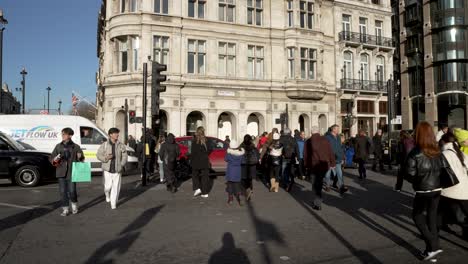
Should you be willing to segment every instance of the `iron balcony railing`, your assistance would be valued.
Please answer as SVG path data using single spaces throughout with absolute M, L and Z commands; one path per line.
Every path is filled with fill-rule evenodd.
M 346 41 L 350 42 L 366 44 L 380 46 L 390 47 L 394 47 L 394 46 L 392 38 L 389 38 L 385 37 L 359 33 L 357 32 L 343 31 L 339 33 L 339 40 L 342 41 Z
M 341 79 L 341 89 L 344 90 L 368 91 L 381 92 L 387 92 L 387 87 L 386 82 L 382 81 L 372 81 L 368 80 L 352 79 Z

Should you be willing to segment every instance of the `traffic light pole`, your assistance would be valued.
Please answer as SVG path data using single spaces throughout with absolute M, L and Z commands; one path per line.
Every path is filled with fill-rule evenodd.
M 143 107 L 143 121 L 142 119 L 143 127 L 143 143 L 142 141 L 143 146 L 142 157 L 143 161 L 142 172 L 142 186 L 146 186 L 147 184 L 147 171 L 146 169 L 147 165 L 146 152 L 146 148 L 147 138 L 146 140 L 147 132 L 147 126 L 146 122 L 147 116 L 147 78 L 148 74 L 147 67 L 147 63 L 144 63 L 143 66 L 143 103 L 142 101 Z

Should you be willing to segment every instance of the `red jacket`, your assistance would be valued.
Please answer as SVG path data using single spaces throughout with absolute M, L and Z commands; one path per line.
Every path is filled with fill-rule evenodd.
M 321 134 L 316 133 L 310 138 L 305 142 L 304 151 L 304 165 L 312 170 L 312 172 L 317 171 L 324 172 L 328 171 L 330 167 L 335 167 L 336 165 L 335 156 L 333 152 L 329 142 L 326 137 L 319 135 Z

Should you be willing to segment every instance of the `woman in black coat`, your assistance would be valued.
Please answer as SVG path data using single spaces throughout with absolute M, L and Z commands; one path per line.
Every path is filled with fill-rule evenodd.
M 244 136 L 244 140 L 240 146 L 245 152 L 244 156 L 244 160 L 242 164 L 242 184 L 245 191 L 246 201 L 250 201 L 253 191 L 252 179 L 256 176 L 256 167 L 258 163 L 259 159 L 259 154 L 258 150 L 252 140 L 251 136 L 247 134 Z
M 175 169 L 177 164 L 177 160 L 180 154 L 180 150 L 178 145 L 175 141 L 175 137 L 171 132 L 167 138 L 164 144 L 162 144 L 159 153 L 159 157 L 161 158 L 165 177 L 166 178 L 167 190 L 174 193 L 177 191 L 177 183 L 175 175 Z
M 212 148 L 209 143 L 205 135 L 205 131 L 203 127 L 198 127 L 194 139 L 192 142 L 190 153 L 190 159 L 192 170 L 192 176 L 194 195 L 195 196 L 201 195 L 204 198 L 208 198 L 208 194 L 212 186 L 212 180 L 209 176 L 210 166 L 209 156 L 212 150 Z

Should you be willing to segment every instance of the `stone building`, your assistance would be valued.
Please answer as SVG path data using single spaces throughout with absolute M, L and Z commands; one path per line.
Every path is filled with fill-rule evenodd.
M 103 0 L 98 23 L 98 47 L 99 69 L 97 76 L 98 125 L 105 129 L 115 126 L 120 127 L 127 134 L 141 136 L 141 124 L 127 124 L 127 112 L 134 109 L 138 116 L 142 116 L 142 64 L 148 61 L 148 57 L 167 65 L 167 92 L 162 94 L 160 118 L 164 129 L 177 135 L 191 135 L 199 125 L 205 126 L 208 135 L 223 138 L 227 135 L 238 140 L 246 133 L 256 135 L 280 126 L 276 121 L 289 105 L 289 128 L 305 130 L 308 134 L 312 125 L 319 126 L 323 133 L 333 123 L 341 124 L 343 120 L 355 120 L 348 123 L 353 133 L 360 127 L 373 131 L 385 116 L 380 109 L 385 108 L 386 92 L 383 85 L 392 72 L 391 54 L 393 49 L 387 38 L 391 36 L 390 1 L 364 0 L 309 1 L 289 0 L 176 0 Z M 339 112 L 346 100 L 353 100 L 354 107 L 348 115 Z M 152 123 L 149 107 L 147 123 Z M 365 25 L 360 24 L 361 19 L 365 19 Z M 344 65 L 351 65 L 343 71 Z
M 1 99 L 0 108 L 0 114 L 20 114 L 21 106 L 20 102 L 17 99 L 13 94 L 6 83 L 4 83 L 2 87 L 2 89 L 0 89 L 0 101 Z

